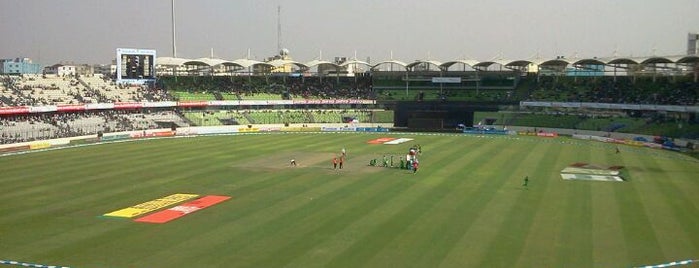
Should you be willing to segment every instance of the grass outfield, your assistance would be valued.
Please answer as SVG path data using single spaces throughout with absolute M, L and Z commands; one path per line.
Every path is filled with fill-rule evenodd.
M 699 161 L 673 152 L 621 146 L 622 154 L 615 154 L 612 145 L 561 138 L 556 139 L 403 134 L 312 134 L 292 133 L 147 140 L 99 145 L 0 157 L 0 259 L 76 267 L 627 267 L 699 258 Z M 175 193 L 233 196 L 230 200 L 164 224 L 141 223 L 100 215 Z M 627 182 L 566 181 L 561 179 L 560 170 L 574 162 L 625 166 L 630 177 Z M 403 155 L 415 142 L 422 145 L 421 167 L 416 175 L 404 170 L 366 166 L 370 159 L 387 154 Z M 414 138 L 413 142 L 397 145 L 370 145 L 365 142 L 382 136 Z M 349 157 L 344 170 L 332 170 L 330 159 L 344 147 Z M 523 176 L 530 176 L 529 187 L 522 187 Z M 300 166 L 289 167 L 290 158 L 295 158 Z

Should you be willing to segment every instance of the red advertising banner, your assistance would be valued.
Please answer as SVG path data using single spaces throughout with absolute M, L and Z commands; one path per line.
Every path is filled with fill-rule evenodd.
M 556 137 L 559 135 L 556 133 L 540 132 L 539 131 L 536 135 L 540 137 Z
M 166 137 L 175 136 L 175 132 L 171 131 L 162 131 L 158 132 L 154 132 L 151 134 L 155 137 Z
M 140 138 L 159 137 L 168 137 L 175 136 L 176 133 L 173 131 L 166 131 L 148 132 L 144 131 L 142 132 L 137 132 L 131 133 L 130 137 L 133 138 Z
M 80 111 L 84 111 L 86 110 L 84 105 L 80 104 L 82 105 L 61 105 L 57 106 L 57 111 L 60 112 L 69 112 Z
M 26 114 L 30 113 L 30 108 L 25 106 L 20 106 L 22 107 L 0 107 L 0 115 L 11 115 L 22 114 Z
M 372 104 L 376 102 L 372 100 L 350 99 L 331 99 L 327 100 L 319 99 L 304 99 L 302 100 L 293 100 L 294 105 L 295 104 Z
M 139 102 L 117 102 L 119 103 L 114 103 L 114 109 L 138 109 L 143 107 L 143 104 Z
M 207 101 L 187 101 L 183 102 L 178 102 L 178 106 L 181 107 L 205 107 L 209 104 L 208 103 Z
M 221 196 L 209 195 L 180 205 L 139 218 L 135 220 L 136 222 L 157 223 L 165 223 L 176 219 L 197 211 L 217 204 L 222 202 L 231 198 L 232 197 L 226 196 Z

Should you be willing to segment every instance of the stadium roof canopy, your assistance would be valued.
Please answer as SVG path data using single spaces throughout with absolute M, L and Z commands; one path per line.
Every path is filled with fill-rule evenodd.
M 313 60 L 311 61 L 306 63 L 305 66 L 307 66 L 309 68 L 320 65 L 325 65 L 325 64 L 334 66 L 335 68 L 339 67 L 339 65 L 328 61 L 320 60 Z
M 605 63 L 605 62 L 599 59 L 595 58 L 592 58 L 588 59 L 580 59 L 570 63 L 573 65 L 604 65 Z
M 417 60 L 417 61 L 408 64 L 404 67 L 411 68 L 412 68 L 418 65 L 423 64 L 433 65 L 441 69 L 442 67 L 442 63 L 437 61 L 431 60 Z
M 367 66 L 371 68 L 373 66 L 367 62 L 356 60 L 357 59 L 353 60 L 346 61 L 339 65 L 341 66 L 356 65 L 356 64 L 363 65 Z
M 450 61 L 443 63 L 442 62 L 442 66 L 445 70 L 451 67 L 452 65 L 457 64 L 461 64 L 466 65 L 472 68 L 477 64 L 480 63 L 476 60 L 469 60 L 464 59 L 460 60 Z
M 190 65 L 205 66 L 209 66 L 211 67 L 223 64 L 223 63 L 227 61 L 221 59 L 205 58 L 197 58 L 199 59 L 189 60 L 183 64 L 186 65 Z
M 508 63 L 512 61 L 503 59 L 498 59 L 496 60 L 492 60 L 480 62 L 474 65 L 474 68 L 487 68 L 495 64 L 503 66 L 507 66 Z
M 525 68 L 531 65 L 536 65 L 546 68 L 552 67 L 559 68 L 568 66 L 597 65 L 609 65 L 622 68 L 626 65 L 675 64 L 699 64 L 699 56 L 695 55 L 677 55 L 675 56 L 622 57 L 596 58 L 573 58 L 569 59 L 562 57 L 551 58 L 521 59 L 512 60 L 502 59 L 483 61 L 463 59 L 457 60 L 447 61 L 443 63 L 433 60 L 419 60 L 409 63 L 394 59 L 382 61 L 373 65 L 366 62 L 354 59 L 338 64 L 333 62 L 321 60 L 314 60 L 304 63 L 291 60 L 278 59 L 267 62 L 263 62 L 249 59 L 239 59 L 231 61 L 222 59 L 206 58 L 190 59 L 166 57 L 160 57 L 156 59 L 156 64 L 171 67 L 191 65 L 200 66 L 235 66 L 243 68 L 247 68 L 257 65 L 264 65 L 272 67 L 278 67 L 288 65 L 295 65 L 302 69 L 307 69 L 319 65 L 327 64 L 337 67 L 342 67 L 354 64 L 359 64 L 367 66 L 371 69 L 376 69 L 378 66 L 386 64 L 402 66 L 404 70 L 408 71 L 412 68 L 420 64 L 427 64 L 436 66 L 441 70 L 446 70 L 456 64 L 462 64 L 478 70 L 486 69 L 492 65 L 497 64 L 509 69 L 520 69 Z
M 388 60 L 386 61 L 382 61 L 376 64 L 371 67 L 373 69 L 381 65 L 386 64 L 397 65 L 401 66 L 407 70 L 407 64 L 404 62 L 396 60 Z
M 254 60 L 246 59 L 239 59 L 231 61 L 231 63 L 235 64 L 244 68 L 248 68 L 251 67 L 255 65 L 264 65 L 271 66 L 270 64 L 263 62 Z
M 275 67 L 279 67 L 287 65 L 295 65 L 300 68 L 308 68 L 308 66 L 302 63 L 296 61 L 290 60 L 279 59 L 275 59 L 266 63 Z
M 165 57 L 158 57 L 160 58 L 156 58 L 156 64 L 160 65 L 169 66 L 180 66 L 185 65 L 183 64 L 189 60 L 181 58 Z
M 221 65 L 222 66 L 236 66 L 244 68 L 247 68 L 258 64 L 272 66 L 272 65 L 267 63 L 253 60 L 245 59 L 240 59 L 232 61 L 222 59 L 206 58 L 190 59 L 180 58 L 164 57 L 160 57 L 156 59 L 156 65 L 171 66 L 183 66 L 188 65 L 213 67 Z
M 530 66 L 528 65 L 535 63 L 529 60 L 515 60 L 505 64 L 505 66 L 510 67 L 523 67 Z
M 699 61 L 699 56 L 697 55 L 690 55 L 686 56 L 680 57 L 675 60 L 676 63 L 698 63 Z

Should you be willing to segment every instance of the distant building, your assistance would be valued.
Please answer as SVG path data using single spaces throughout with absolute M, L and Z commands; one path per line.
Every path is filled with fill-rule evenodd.
M 45 67 L 42 74 L 47 74 L 61 76 L 73 76 L 77 75 L 84 76 L 89 76 L 94 74 L 94 66 L 86 64 L 75 64 L 71 62 L 63 62 Z
M 102 74 L 103 76 L 110 77 L 114 77 L 116 72 L 116 65 L 114 64 L 108 65 L 110 64 L 95 64 L 97 65 L 93 65 L 93 70 L 94 74 Z
M 61 76 L 61 77 L 66 76 L 72 76 L 76 75 L 76 66 L 72 65 L 59 64 L 55 64 L 50 66 L 45 67 L 43 73 L 45 74 Z
M 687 51 L 687 55 L 695 55 L 699 54 L 699 43 L 698 45 L 699 39 L 699 34 L 695 33 L 689 33 L 688 36 Z
M 41 66 L 37 63 L 33 63 L 31 59 L 27 58 L 18 58 L 14 59 L 0 59 L 0 74 L 37 74 L 41 73 Z
M 74 66 L 76 67 L 75 71 L 77 75 L 86 76 L 90 76 L 94 74 L 94 67 L 93 65 L 85 64 L 79 64 Z

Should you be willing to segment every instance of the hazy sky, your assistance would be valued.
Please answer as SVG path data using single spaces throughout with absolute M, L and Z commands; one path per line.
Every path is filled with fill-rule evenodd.
M 389 59 L 392 50 L 394 59 L 410 62 L 421 58 L 442 61 L 460 59 L 488 60 L 500 55 L 509 59 L 525 59 L 537 54 L 543 57 L 565 56 L 598 57 L 610 56 L 616 51 L 621 56 L 670 55 L 685 54 L 687 32 L 699 32 L 699 0 L 379 0 L 342 0 L 175 0 L 177 56 L 188 58 L 208 57 L 213 47 L 215 57 L 232 60 L 246 57 L 249 48 L 253 58 L 260 60 L 277 53 L 277 6 L 281 6 L 282 42 L 295 60 L 306 62 L 319 57 L 321 50 L 323 59 L 330 60 L 336 56 L 353 57 L 356 51 L 358 59 L 365 60 L 370 56 L 372 62 Z M 172 56 L 171 27 L 171 0 L 0 0 L 0 58 L 29 57 L 46 66 L 64 60 L 80 63 L 110 63 L 117 47 L 157 49 L 158 56 Z

